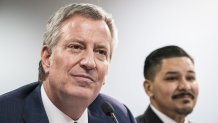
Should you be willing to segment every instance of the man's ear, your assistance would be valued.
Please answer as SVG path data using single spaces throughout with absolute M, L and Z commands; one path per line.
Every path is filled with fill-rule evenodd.
M 154 93 L 153 95 L 153 86 L 152 82 L 146 79 L 145 81 L 144 79 L 144 89 L 147 94 L 149 97 L 153 97 Z
M 48 73 L 48 70 L 50 66 L 50 63 L 51 51 L 47 46 L 43 46 L 43 47 L 41 51 L 41 59 L 42 65 L 44 69 L 45 73 Z

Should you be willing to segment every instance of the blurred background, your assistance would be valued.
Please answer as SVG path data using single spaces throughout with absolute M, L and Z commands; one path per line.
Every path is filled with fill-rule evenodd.
M 102 89 L 102 93 L 105 93 L 118 99 L 129 107 L 135 117 L 136 116 L 143 113 L 149 104 L 149 100 L 144 91 L 142 86 L 143 82 L 143 64 L 146 56 L 155 49 L 167 45 L 177 45 L 183 48 L 194 57 L 197 75 L 197 79 L 199 83 L 200 92 L 197 104 L 193 112 L 188 118 L 195 123 L 218 123 L 218 119 L 216 115 L 218 112 L 218 102 L 217 95 L 218 91 L 216 81 L 218 66 L 217 48 L 218 40 L 218 1 L 214 0 L 128 0 L 40 0 L 0 0 L 0 88 L 0 94 L 2 94 L 26 84 L 37 81 L 38 75 L 38 63 L 40 59 L 40 52 L 42 44 L 42 37 L 45 30 L 45 26 L 49 18 L 57 9 L 66 4 L 74 2 L 78 3 L 83 2 L 93 3 L 102 7 L 108 12 L 112 14 L 118 29 L 118 33 L 119 43 L 113 57 L 110 67 L 110 71 L 106 83 Z

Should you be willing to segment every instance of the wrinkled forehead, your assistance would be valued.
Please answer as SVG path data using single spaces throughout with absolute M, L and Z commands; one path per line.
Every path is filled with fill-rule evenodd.
M 95 20 L 81 16 L 74 16 L 63 22 L 60 31 L 61 29 L 61 37 L 64 38 L 68 38 L 70 37 L 66 37 L 66 33 L 68 34 L 67 36 L 71 36 L 71 38 L 75 36 L 81 36 L 77 38 L 80 38 L 87 37 L 87 36 L 91 37 L 96 38 L 102 41 L 106 40 L 110 42 L 111 44 L 112 40 L 112 37 L 109 28 L 105 22 L 103 21 L 105 20 Z M 84 37 L 81 37 L 82 36 Z

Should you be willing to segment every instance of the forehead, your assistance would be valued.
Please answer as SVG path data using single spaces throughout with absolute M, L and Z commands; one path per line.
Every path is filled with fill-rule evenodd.
M 162 60 L 161 62 L 161 66 L 159 71 L 165 73 L 170 71 L 179 72 L 183 72 L 194 71 L 194 65 L 192 61 L 191 62 L 190 58 L 186 57 L 176 57 L 172 58 L 167 58 Z
M 108 40 L 111 40 L 111 36 L 109 28 L 104 20 L 95 20 L 91 18 L 84 17 L 80 15 L 75 15 L 62 22 L 61 31 L 62 35 L 66 34 L 70 35 L 82 34 L 83 36 L 90 35 L 98 37 L 102 36 L 100 37 L 104 38 Z

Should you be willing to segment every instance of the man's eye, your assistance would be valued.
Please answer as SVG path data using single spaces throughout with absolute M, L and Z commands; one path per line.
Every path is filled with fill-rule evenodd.
M 175 77 L 171 76 L 173 77 L 166 77 L 165 80 L 170 81 L 174 81 L 178 79 L 179 78 Z
M 77 53 L 83 50 L 84 49 L 83 45 L 79 44 L 71 44 L 66 47 L 72 52 L 75 53 Z
M 107 56 L 107 51 L 103 50 L 97 50 L 97 52 L 98 54 Z
M 82 49 L 82 46 L 78 44 L 72 44 L 68 46 L 69 48 L 76 49 Z
M 105 60 L 107 60 L 108 56 L 108 51 L 104 49 L 97 49 L 96 51 L 95 49 L 96 57 L 97 58 L 104 61 Z
M 187 79 L 185 80 L 192 82 L 196 80 L 194 76 L 189 76 L 185 78 Z

